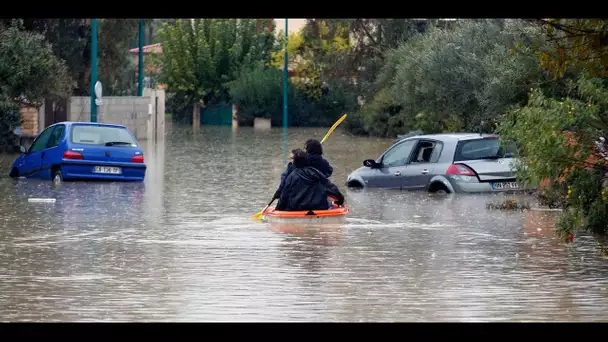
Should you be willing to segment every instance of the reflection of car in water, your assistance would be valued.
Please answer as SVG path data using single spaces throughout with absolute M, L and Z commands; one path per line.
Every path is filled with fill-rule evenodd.
M 126 127 L 121 125 L 81 122 L 61 122 L 50 126 L 40 133 L 28 149 L 21 147 L 21 155 L 14 161 L 9 175 L 14 178 L 18 177 L 37 178 L 58 182 L 64 180 L 95 180 L 118 181 L 144 181 L 146 166 L 144 162 L 143 150 L 133 135 Z
M 364 166 L 351 173 L 346 180 L 349 187 L 390 188 L 409 190 L 423 190 L 431 192 L 451 193 L 496 192 L 523 190 L 516 180 L 513 152 L 515 152 L 513 144 L 507 144 L 505 150 L 497 135 L 483 135 L 472 133 L 456 133 L 452 134 L 436 134 L 411 136 L 396 142 L 376 160 L 369 159 L 364 161 Z

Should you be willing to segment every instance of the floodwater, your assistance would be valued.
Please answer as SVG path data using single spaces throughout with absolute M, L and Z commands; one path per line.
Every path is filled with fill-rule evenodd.
M 283 165 L 281 129 L 258 133 L 249 128 L 204 128 L 196 135 L 187 127 L 172 126 L 164 143 L 144 142 L 148 172 L 144 184 L 100 183 L 65 183 L 55 189 L 46 181 L 0 179 L 0 281 L 0 317 L 2 321 L 547 321 L 608 321 L 608 268 L 593 236 L 577 235 L 573 244 L 563 244 L 551 233 L 557 213 L 549 212 L 506 213 L 484 209 L 497 196 L 430 196 L 426 194 L 375 190 L 354 191 L 344 188 L 345 176 L 367 158 L 376 158 L 392 141 L 351 137 L 337 130 L 326 143 L 326 156 L 336 168 L 332 179 L 343 189 L 352 212 L 344 226 L 298 228 L 286 226 L 277 227 L 251 220 L 251 215 L 264 207 L 278 184 Z M 307 137 L 323 137 L 326 129 L 290 129 L 288 149 L 302 146 Z M 30 197 L 53 197 L 56 203 L 27 203 Z M 7 175 L 11 156 L 0 168 L 2 175 Z

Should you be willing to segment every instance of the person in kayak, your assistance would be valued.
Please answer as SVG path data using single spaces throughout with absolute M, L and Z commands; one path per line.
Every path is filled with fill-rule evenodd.
M 331 177 L 333 172 L 333 168 L 327 160 L 322 157 L 323 151 L 321 142 L 315 139 L 308 139 L 305 143 L 305 148 L 309 165 L 315 168 L 323 173 L 327 178 Z M 292 162 L 289 162 L 287 167 L 285 171 L 281 174 L 281 180 L 280 184 L 273 197 L 273 201 L 279 198 L 283 187 L 284 181 L 287 176 L 295 169 Z M 293 156 L 296 151 L 303 151 L 300 149 L 295 149 L 291 151 L 290 160 L 292 160 Z
M 323 150 L 322 145 L 320 141 L 315 139 L 308 139 L 305 143 L 305 149 L 310 166 L 311 166 L 322 172 L 327 178 L 330 178 L 333 172 L 333 168 L 327 160 L 323 158 Z
M 337 186 L 330 182 L 323 172 L 310 165 L 307 155 L 304 151 L 300 150 L 294 153 L 292 164 L 294 168 L 286 177 L 277 203 L 276 210 L 285 211 L 324 210 L 329 209 L 328 197 L 334 198 L 337 205 L 343 205 L 344 201 L 344 197 L 339 190 Z
M 278 188 L 275 192 L 273 196 L 273 200 L 279 199 L 281 192 L 283 188 L 284 182 L 286 178 L 295 168 L 293 164 L 293 158 L 294 156 L 298 151 L 303 152 L 303 150 L 298 148 L 292 150 L 289 159 L 291 160 L 288 164 L 286 169 L 285 170 L 281 175 L 281 179 L 280 184 Z

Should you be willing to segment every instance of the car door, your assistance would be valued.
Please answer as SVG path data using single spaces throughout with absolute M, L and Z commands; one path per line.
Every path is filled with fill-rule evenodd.
M 40 177 L 44 179 L 51 179 L 51 169 L 54 164 L 59 164 L 62 158 L 63 154 L 63 146 L 59 143 L 63 140 L 65 129 L 65 125 L 60 124 L 55 126 L 55 128 L 52 132 L 44 150 L 41 155 L 42 161 L 41 169 L 41 173 Z
M 45 149 L 53 130 L 55 129 L 55 126 L 50 126 L 43 131 L 34 141 L 26 153 L 24 160 L 23 170 L 18 171 L 20 175 L 30 178 L 38 178 L 41 176 L 42 158 Z
M 431 179 L 435 174 L 434 172 L 441 152 L 443 148 L 443 144 L 439 141 L 423 139 L 419 141 L 412 154 L 407 167 L 403 170 L 404 183 L 403 188 L 409 190 L 424 190 Z
M 403 173 L 414 146 L 416 145 L 417 139 L 405 140 L 395 145 L 385 152 L 380 161 L 381 167 L 375 170 L 369 178 L 367 184 L 368 187 L 390 188 L 396 188 L 401 189 L 403 184 Z

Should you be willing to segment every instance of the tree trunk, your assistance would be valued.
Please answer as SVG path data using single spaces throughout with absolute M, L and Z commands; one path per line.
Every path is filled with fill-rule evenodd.
M 193 108 L 193 118 L 192 116 L 193 122 L 193 129 L 194 131 L 198 131 L 200 128 L 200 101 L 199 103 L 198 101 L 194 103 Z

